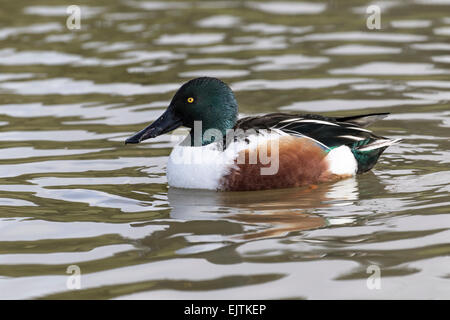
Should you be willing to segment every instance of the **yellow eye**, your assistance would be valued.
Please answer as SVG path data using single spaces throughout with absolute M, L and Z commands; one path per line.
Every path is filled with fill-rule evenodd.
M 188 103 L 193 103 L 194 102 L 194 98 L 193 97 L 189 97 L 187 100 Z

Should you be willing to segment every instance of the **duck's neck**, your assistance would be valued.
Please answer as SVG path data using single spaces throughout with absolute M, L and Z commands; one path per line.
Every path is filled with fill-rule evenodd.
M 233 118 L 223 119 L 223 118 L 217 121 L 211 122 L 205 121 L 203 122 L 199 121 L 195 121 L 193 126 L 190 132 L 190 144 L 192 147 L 199 146 L 204 146 L 210 144 L 214 142 L 222 142 L 226 136 L 228 131 L 233 128 L 236 122 L 237 115 L 232 117 Z

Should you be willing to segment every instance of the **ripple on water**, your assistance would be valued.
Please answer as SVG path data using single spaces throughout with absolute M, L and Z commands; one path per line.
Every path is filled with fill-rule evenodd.
M 169 101 L 156 101 L 151 103 L 143 105 L 137 105 L 124 107 L 123 104 L 105 105 L 94 103 L 76 104 L 54 105 L 43 105 L 42 103 L 24 104 L 0 105 L 0 113 L 12 117 L 21 118 L 58 117 L 56 118 L 73 117 L 80 117 L 79 121 L 66 121 L 65 124 L 88 123 L 93 123 L 114 125 L 142 123 L 143 119 L 136 117 L 136 112 L 143 112 L 145 120 L 149 121 L 157 118 L 162 113 L 159 109 L 167 106 Z M 157 110 L 147 110 L 153 108 Z
M 450 51 L 450 44 L 446 43 L 418 43 L 416 44 L 411 44 L 411 48 L 419 50 L 423 50 L 440 51 Z
M 18 159 L 40 157 L 63 156 L 72 155 L 85 154 L 93 152 L 97 152 L 109 149 L 85 149 L 81 150 L 77 149 L 36 149 L 32 147 L 15 147 L 13 148 L 4 148 L 0 149 L 1 153 L 0 154 L 0 159 Z
M 70 265 L 74 261 L 82 262 L 91 261 L 98 259 L 104 259 L 110 256 L 134 249 L 134 246 L 127 244 L 121 244 L 119 245 L 112 245 L 95 248 L 89 251 L 73 252 L 49 253 L 27 254 L 6 254 L 2 256 L 7 262 L 6 265 L 13 265 L 20 264 L 24 265 L 31 264 L 40 264 L 43 260 L 49 265 L 65 264 Z
M 278 25 L 263 23 L 253 23 L 244 26 L 243 25 L 241 29 L 245 32 L 259 32 L 265 34 L 280 34 L 285 33 L 300 34 L 309 32 L 313 30 L 313 26 L 297 27 L 291 27 L 283 25 Z
M 242 21 L 239 17 L 228 15 L 216 15 L 214 16 L 208 17 L 200 20 L 195 23 L 200 27 L 209 28 L 229 28 L 233 27 L 237 25 Z
M 446 74 L 450 73 L 448 70 L 436 68 L 433 64 L 427 63 L 410 63 L 388 62 L 370 62 L 362 65 L 346 68 L 338 68 L 329 70 L 329 74 L 340 74 L 363 75 L 425 75 Z
M 449 296 L 448 273 L 449 151 L 450 99 L 448 75 L 449 29 L 448 0 L 374 1 L 382 10 L 382 30 L 366 30 L 367 3 L 360 1 L 163 1 L 111 0 L 100 6 L 82 6 L 82 30 L 70 31 L 65 27 L 66 5 L 34 5 L 11 1 L 11 12 L 0 29 L 0 88 L 3 99 L 0 106 L 0 257 L 1 299 L 42 297 L 102 299 L 107 298 L 248 298 L 278 299 L 283 298 L 440 298 Z M 167 188 L 166 168 L 169 151 L 187 130 L 179 130 L 138 145 L 124 145 L 124 139 L 160 115 L 184 79 L 208 75 L 227 79 L 240 101 L 241 116 L 281 111 L 324 113 L 339 116 L 373 112 L 392 112 L 389 117 L 372 125 L 378 135 L 403 139 L 403 142 L 386 149 L 372 172 L 334 183 L 295 189 L 234 193 Z M 67 265 L 82 263 L 82 290 L 66 290 Z M 367 290 L 367 265 L 378 264 L 383 271 L 382 290 Z
M 67 43 L 75 39 L 75 34 L 60 34 L 56 35 L 50 35 L 45 37 L 45 41 L 49 43 L 56 42 L 63 42 Z
M 222 57 L 216 57 L 212 58 L 203 58 L 199 59 L 193 58 L 187 59 L 185 62 L 186 65 L 223 65 L 221 64 L 228 65 L 246 65 L 254 62 L 256 60 L 252 59 L 238 59 Z
M 444 55 L 442 56 L 434 56 L 432 57 L 432 61 L 440 63 L 450 63 L 450 55 Z
M 386 54 L 396 54 L 401 52 L 403 50 L 400 48 L 391 47 L 377 46 L 372 46 L 362 45 L 351 44 L 347 45 L 343 45 L 336 47 L 324 50 L 323 53 L 333 55 L 365 55 Z
M 17 51 L 13 49 L 4 49 L 0 51 L 0 65 L 10 65 L 14 66 L 27 65 L 45 65 L 52 66 L 63 65 L 86 66 L 114 66 L 132 64 L 140 62 L 160 60 L 161 61 L 168 61 L 181 59 L 186 56 L 183 54 L 176 54 L 165 50 L 151 52 L 147 51 L 128 51 L 120 54 L 120 59 L 104 59 L 88 57 L 60 52 L 52 51 Z M 113 44 L 106 46 L 106 52 L 113 48 L 117 51 L 117 46 L 121 47 L 125 44 Z M 91 47 L 96 48 L 104 44 L 96 42 L 95 43 L 87 44 L 87 48 Z
M 407 85 L 415 87 L 424 87 L 441 88 L 445 88 L 450 89 L 450 81 L 430 80 L 418 80 L 416 81 L 409 81 L 408 80 Z
M 416 28 L 426 28 L 432 25 L 432 21 L 428 20 L 398 20 L 394 21 L 391 21 L 390 24 L 395 28 L 415 29 Z
M 10 131 L 2 132 L 0 136 L 0 141 L 63 141 L 61 142 L 80 141 L 106 139 L 117 135 L 117 133 L 101 134 L 96 133 L 82 130 L 62 130 L 48 131 L 43 130 L 39 131 Z
M 70 64 L 75 62 L 82 61 L 82 57 L 77 55 L 64 53 L 60 52 L 50 51 L 17 51 L 13 49 L 4 49 L 0 51 L 0 65 L 61 65 Z
M 24 205 L 25 207 L 32 206 L 37 206 L 37 205 L 29 201 L 11 198 L 6 198 L 0 197 L 0 207 L 3 206 L 23 207 Z M 6 258 L 3 254 L 1 258 L 6 260 L 2 260 L 5 261 L 7 261 L 9 263 L 8 259 L 5 259 Z
M 84 238 L 99 236 L 99 228 L 102 229 L 103 234 L 118 234 L 124 237 L 134 239 L 138 239 L 159 230 L 163 230 L 168 226 L 162 225 L 150 225 L 134 227 L 127 223 L 121 223 L 113 224 L 109 223 L 91 222 L 81 222 L 73 221 L 69 223 L 61 222 L 55 222 L 39 220 L 9 219 L 0 219 L 0 241 L 27 241 L 47 239 Z
M 0 74 L 0 82 L 3 81 L 21 79 L 26 79 L 33 78 L 35 75 L 31 73 L 14 73 L 6 74 L 8 73 L 4 73 Z
M 276 2 L 247 2 L 246 5 L 251 8 L 262 11 L 269 14 L 290 15 L 304 15 L 317 14 L 323 12 L 326 8 L 326 3 L 310 2 L 292 2 L 294 1 L 286 2 L 282 1 Z
M 440 28 L 435 28 L 434 31 L 435 34 L 438 35 L 446 36 L 450 36 L 450 27 L 438 27 Z
M 67 10 L 68 6 L 30 6 L 23 9 L 24 13 L 30 15 L 34 15 L 50 17 L 59 17 L 68 15 Z M 105 8 L 99 7 L 79 6 L 82 13 L 83 18 L 88 19 L 93 17 L 99 14 L 105 10 Z
M 287 70 L 297 70 L 314 68 L 329 61 L 329 58 L 325 57 L 313 57 L 301 55 L 291 55 L 264 56 L 255 57 L 255 61 L 260 63 L 252 67 L 253 70 L 258 71 Z
M 179 77 L 188 78 L 202 77 L 204 76 L 220 78 L 235 78 L 245 76 L 251 73 L 247 70 L 211 70 L 207 69 L 209 70 L 201 70 L 191 71 L 179 73 Z
M 174 9 L 182 9 L 189 8 L 190 4 L 189 3 L 170 1 L 162 2 L 164 1 L 128 1 L 127 0 L 126 5 L 133 7 L 151 11 L 163 10 Z
M 49 32 L 54 31 L 59 31 L 63 30 L 63 26 L 59 23 L 51 22 L 53 23 L 49 23 L 33 24 L 28 26 L 20 27 L 13 27 L 0 29 L 0 40 L 4 40 L 12 36 L 17 36 L 23 34 L 40 34 Z
M 10 90 L 17 94 L 26 95 L 48 95 L 52 94 L 61 95 L 69 95 L 102 94 L 128 96 L 143 94 L 167 93 L 177 89 L 180 84 L 164 84 L 146 85 L 127 83 L 113 83 L 99 84 L 89 80 L 75 80 L 68 78 L 54 78 L 52 79 L 27 81 L 21 82 L 17 81 L 13 82 L 6 82 L 0 83 L 0 89 Z
M 322 78 L 320 79 L 294 79 L 272 80 L 262 80 L 262 79 L 242 81 L 236 82 L 231 85 L 233 90 L 240 91 L 249 91 L 265 89 L 270 90 L 278 90 L 307 89 L 315 89 L 333 87 L 338 86 L 344 84 L 363 82 L 368 79 L 356 78 L 330 78 L 328 79 Z
M 270 50 L 278 50 L 282 49 L 287 48 L 286 38 L 282 36 L 278 36 L 276 37 L 268 37 L 258 38 L 254 37 L 252 42 L 247 44 L 229 45 L 218 45 L 200 48 L 196 51 L 200 53 L 210 54 L 223 53 L 241 52 L 245 51 Z
M 296 111 L 308 111 L 319 112 L 332 111 L 337 109 L 342 110 L 348 110 L 357 109 L 374 108 L 389 107 L 407 105 L 425 105 L 437 103 L 434 100 L 396 99 L 362 100 L 352 99 L 353 100 L 330 99 L 320 100 L 300 102 L 295 102 L 290 105 L 278 108 L 281 110 Z
M 384 0 L 382 1 L 372 1 L 371 0 L 370 5 L 375 5 L 379 7 L 381 12 L 387 12 L 391 9 L 402 5 L 402 1 L 394 0 Z M 364 6 L 356 7 L 352 8 L 352 12 L 359 14 L 365 15 L 367 12 L 368 5 Z
M 307 35 L 300 37 L 292 38 L 293 43 L 299 43 L 309 41 L 368 41 L 391 42 L 405 43 L 426 41 L 429 37 L 422 35 L 407 34 L 397 33 L 388 33 L 384 32 L 380 33 L 360 32 L 336 32 L 332 33 L 319 33 Z
M 213 44 L 217 43 L 222 42 L 225 36 L 224 34 L 214 33 L 198 33 L 192 34 L 185 33 L 187 34 L 180 34 L 170 35 L 166 34 L 161 36 L 155 40 L 155 43 L 161 45 L 182 45 L 191 46 Z

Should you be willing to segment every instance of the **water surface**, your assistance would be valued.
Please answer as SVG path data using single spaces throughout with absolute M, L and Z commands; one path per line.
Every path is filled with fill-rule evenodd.
M 370 3 L 362 0 L 300 2 L 258 1 L 128 1 L 113 0 L 81 1 L 81 30 L 66 29 L 66 2 L 57 0 L 33 1 L 2 1 L 0 19 L 0 298 L 181 299 L 339 299 L 450 298 L 450 169 L 450 107 L 450 3 L 446 1 L 380 1 L 382 30 L 367 30 L 365 10 Z M 336 183 L 286 190 L 228 193 L 168 188 L 165 173 L 166 160 L 176 140 L 169 134 L 136 146 L 124 146 L 124 139 L 159 116 L 180 84 L 196 76 L 219 76 L 234 88 L 243 115 L 282 111 L 319 113 L 332 116 L 376 112 L 392 112 L 389 118 L 372 126 L 379 135 L 404 139 L 403 143 L 388 148 L 372 172 Z M 68 266 L 77 265 L 82 272 L 80 290 L 67 288 Z M 367 268 L 374 265 L 381 269 L 381 289 L 369 290 Z

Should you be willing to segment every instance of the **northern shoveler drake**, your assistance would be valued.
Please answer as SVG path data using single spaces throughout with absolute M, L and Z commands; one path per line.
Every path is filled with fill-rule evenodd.
M 188 81 L 177 91 L 165 112 L 150 125 L 126 140 L 125 143 L 137 143 L 169 132 L 181 126 L 189 128 L 190 132 L 186 139 L 172 150 L 167 165 L 167 177 L 169 186 L 183 188 L 206 189 L 232 191 L 255 190 L 295 187 L 343 178 L 368 171 L 375 165 L 381 153 L 389 146 L 399 141 L 378 136 L 364 128 L 378 120 L 386 117 L 388 113 L 369 114 L 346 117 L 328 117 L 312 114 L 297 114 L 275 113 L 238 119 L 238 106 L 232 90 L 221 80 L 209 77 L 202 77 Z

